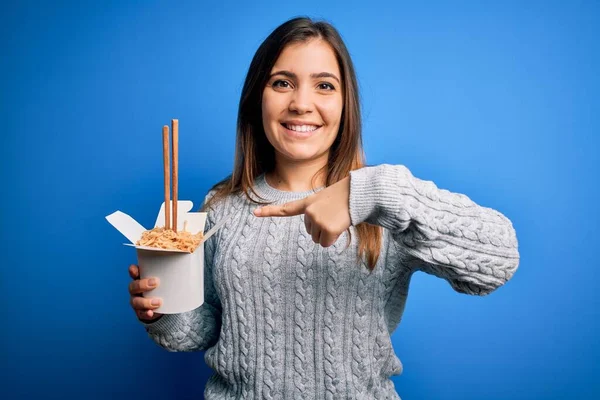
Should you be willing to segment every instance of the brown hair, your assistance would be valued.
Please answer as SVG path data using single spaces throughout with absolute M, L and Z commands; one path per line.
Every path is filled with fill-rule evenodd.
M 265 39 L 256 52 L 249 67 L 241 95 L 238 113 L 234 172 L 228 177 L 214 186 L 215 193 L 205 205 L 204 210 L 231 194 L 243 192 L 251 201 L 262 204 L 252 198 L 250 191 L 254 196 L 259 197 L 252 188 L 255 178 L 264 173 L 271 172 L 275 167 L 275 151 L 267 139 L 263 128 L 261 108 L 263 91 L 268 81 L 272 67 L 287 44 L 305 42 L 312 39 L 321 39 L 328 43 L 334 51 L 341 70 L 343 86 L 343 110 L 338 134 L 330 150 L 328 163 L 324 168 L 326 175 L 325 185 L 329 186 L 347 177 L 350 171 L 361 168 L 365 165 L 361 133 L 361 119 L 358 86 L 352 60 L 340 35 L 332 25 L 324 21 L 315 22 L 308 18 L 302 17 L 289 20 L 278 27 Z M 358 255 L 365 258 L 369 269 L 374 269 L 381 249 L 382 228 L 365 223 L 361 223 L 356 226 L 359 245 Z

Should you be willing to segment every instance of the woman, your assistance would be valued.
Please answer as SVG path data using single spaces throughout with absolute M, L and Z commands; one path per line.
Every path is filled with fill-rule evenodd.
M 236 161 L 232 175 L 214 187 L 205 200 L 209 227 L 226 216 L 232 217 L 205 245 L 205 304 L 187 313 L 160 316 L 152 312 L 161 302 L 139 296 L 159 284 L 151 279 L 139 280 L 137 266 L 130 266 L 132 304 L 152 339 L 169 351 L 206 350 L 205 361 L 216 372 L 208 381 L 204 396 L 209 399 L 265 398 L 270 399 L 311 398 L 398 399 L 391 377 L 401 373 L 402 367 L 392 348 L 390 336 L 400 322 L 412 273 L 422 271 L 446 279 L 457 292 L 478 295 L 488 294 L 511 278 L 519 263 L 517 240 L 511 222 L 497 211 L 476 205 L 466 196 L 438 189 L 432 182 L 416 179 L 404 165 L 364 167 L 357 83 L 349 53 L 336 30 L 329 24 L 298 17 L 279 26 L 261 45 L 251 63 L 241 95 L 237 130 Z

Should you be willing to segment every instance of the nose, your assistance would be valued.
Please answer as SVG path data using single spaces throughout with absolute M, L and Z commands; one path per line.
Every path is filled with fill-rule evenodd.
M 307 113 L 312 111 L 313 107 L 313 101 L 311 96 L 310 89 L 306 88 L 300 88 L 295 90 L 290 100 L 289 107 L 289 111 L 294 112 L 301 114 Z

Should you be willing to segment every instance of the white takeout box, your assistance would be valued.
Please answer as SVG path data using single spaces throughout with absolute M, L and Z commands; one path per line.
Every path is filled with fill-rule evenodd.
M 124 245 L 136 247 L 141 280 L 148 277 L 157 277 L 160 281 L 159 287 L 144 293 L 144 297 L 155 297 L 162 298 L 162 305 L 153 311 L 163 314 L 174 314 L 193 310 L 204 303 L 204 242 L 210 237 L 206 235 L 202 241 L 193 253 L 179 250 L 171 250 L 142 246 L 136 246 L 135 243 L 142 237 L 142 233 L 147 230 L 130 216 L 120 211 L 117 211 L 105 218 L 131 242 Z M 193 206 L 192 201 L 178 201 L 177 208 L 177 230 L 181 232 L 187 220 L 186 230 L 194 234 L 204 230 L 207 214 L 202 212 L 189 212 Z M 154 227 L 165 227 L 165 204 L 163 201 Z M 209 233 L 214 233 L 215 229 Z

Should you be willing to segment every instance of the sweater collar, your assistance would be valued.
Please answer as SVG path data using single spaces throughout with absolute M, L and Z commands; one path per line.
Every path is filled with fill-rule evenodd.
M 254 187 L 257 194 L 265 200 L 269 202 L 284 203 L 305 198 L 325 188 L 323 187 L 319 187 L 309 191 L 299 192 L 295 192 L 283 191 L 275 188 L 268 184 L 264 173 L 255 178 Z

